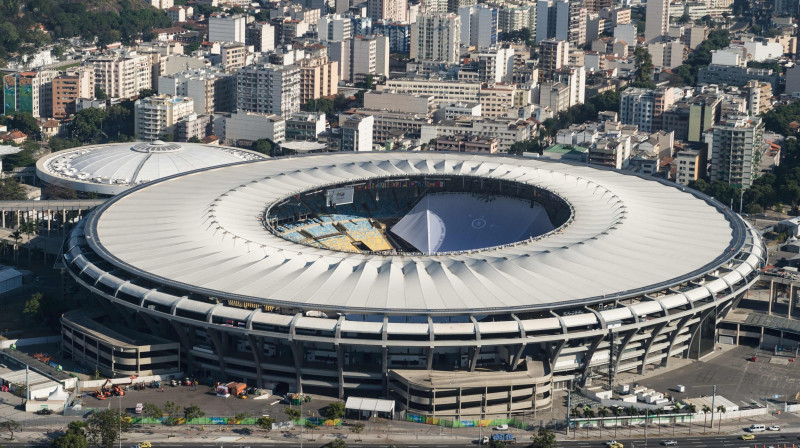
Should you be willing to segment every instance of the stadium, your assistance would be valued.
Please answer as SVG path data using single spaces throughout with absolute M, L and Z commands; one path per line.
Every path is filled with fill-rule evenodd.
M 716 200 L 666 181 L 602 168 L 517 157 L 428 152 L 404 153 L 383 152 L 301 156 L 207 168 L 142 185 L 110 199 L 77 224 L 64 245 L 64 262 L 73 280 L 99 302 L 102 315 L 63 315 L 63 351 L 115 374 L 144 374 L 179 369 L 192 375 L 328 395 L 391 397 L 407 413 L 448 418 L 522 414 L 552 406 L 553 392 L 579 383 L 612 382 L 618 373 L 667 366 L 673 357 L 699 358 L 714 349 L 717 323 L 757 279 L 766 251 L 758 232 Z M 156 337 L 157 350 L 135 340 Z

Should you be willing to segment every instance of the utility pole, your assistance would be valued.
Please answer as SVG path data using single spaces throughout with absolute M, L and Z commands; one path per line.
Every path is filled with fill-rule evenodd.
M 570 426 L 570 422 L 571 400 L 571 390 L 569 389 L 567 390 L 568 394 L 567 400 L 566 419 L 567 424 L 566 427 L 566 434 L 567 438 L 569 436 Z
M 711 418 L 711 428 L 713 428 L 714 417 L 715 409 L 716 386 L 716 385 L 713 386 L 712 395 Z

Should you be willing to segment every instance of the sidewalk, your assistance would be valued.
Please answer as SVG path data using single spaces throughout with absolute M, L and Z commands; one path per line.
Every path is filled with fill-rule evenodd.
M 493 432 L 491 428 L 448 428 L 403 422 L 395 427 L 382 429 L 371 424 L 367 431 L 360 434 L 353 434 L 348 426 L 333 428 L 320 428 L 316 430 L 303 430 L 303 443 L 310 447 L 320 446 L 337 438 L 345 440 L 351 447 L 360 444 L 407 444 L 420 445 L 443 444 L 461 444 L 468 446 L 478 439 L 480 433 L 487 436 Z M 298 444 L 300 440 L 300 430 L 267 432 L 253 427 L 222 427 L 208 428 L 204 431 L 183 427 L 164 427 L 148 426 L 123 434 L 123 445 L 148 441 L 154 444 L 163 443 L 206 444 L 216 442 L 254 444 L 267 442 L 279 444 Z M 691 436 L 695 437 L 744 434 L 744 429 L 754 423 L 780 422 L 783 426 L 781 433 L 800 434 L 800 418 L 795 415 L 778 417 L 770 415 L 733 421 L 723 421 L 721 432 L 717 422 L 710 428 L 710 420 L 704 425 L 703 420 L 691 425 L 691 433 L 688 425 L 675 425 L 674 433 L 671 425 L 648 425 L 647 436 L 654 439 Z M 598 441 L 613 438 L 644 438 L 645 431 L 643 426 L 632 427 L 621 427 L 615 432 L 613 428 L 595 429 L 586 430 L 582 428 L 571 432 L 568 438 L 563 430 L 555 432 L 559 441 L 571 440 Z M 36 443 L 47 443 L 48 433 L 52 436 L 58 435 L 58 427 L 55 432 L 28 429 L 15 433 L 15 440 Z M 537 430 L 524 431 L 511 428 L 510 432 L 516 435 L 518 443 L 527 443 Z M 0 440 L 8 440 L 6 433 Z

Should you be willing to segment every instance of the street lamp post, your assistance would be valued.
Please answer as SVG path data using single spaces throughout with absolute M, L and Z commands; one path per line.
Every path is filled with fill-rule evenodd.
M 482 430 L 482 425 L 484 410 L 484 406 L 485 396 L 483 393 L 481 396 L 480 414 L 479 419 L 479 443 L 481 444 L 483 443 Z

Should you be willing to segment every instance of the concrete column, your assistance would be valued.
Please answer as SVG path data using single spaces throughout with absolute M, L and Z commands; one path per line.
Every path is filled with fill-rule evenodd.
M 2 217 L 2 227 L 4 228 L 6 227 L 5 216 L 5 210 L 3 210 L 1 211 Z
M 738 322 L 736 325 L 736 343 L 737 347 L 739 345 L 740 329 L 740 325 Z
M 17 228 L 18 226 L 18 229 L 21 224 L 21 210 L 18 210 L 17 213 Z
M 768 315 L 772 315 L 772 305 L 773 297 L 775 293 L 774 283 L 774 279 L 770 281 L 770 289 L 768 305 Z
M 792 317 L 792 310 L 794 302 L 794 296 L 793 285 L 794 284 L 790 283 L 789 288 L 788 298 L 789 298 L 788 308 L 788 312 L 787 316 L 790 320 Z
M 47 220 L 47 227 L 48 233 L 51 229 L 51 226 L 52 216 L 51 212 L 48 208 L 47 215 L 48 219 Z

